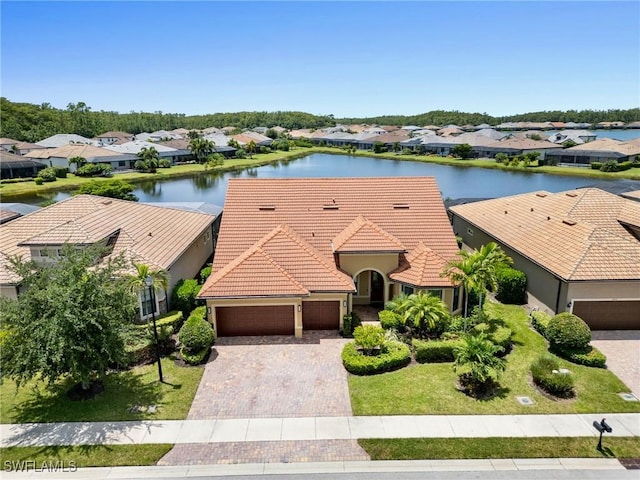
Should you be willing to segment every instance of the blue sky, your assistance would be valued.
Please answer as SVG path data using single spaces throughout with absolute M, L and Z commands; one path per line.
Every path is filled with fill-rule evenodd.
M 1 95 L 13 101 L 45 103 L 64 109 L 69 102 L 83 101 L 95 110 L 156 111 L 196 114 L 250 110 L 297 110 L 339 117 L 421 113 L 438 109 L 505 115 L 543 110 L 631 108 L 640 106 L 640 2 L 492 2 L 239 2 L 11 2 L 1 1 Z

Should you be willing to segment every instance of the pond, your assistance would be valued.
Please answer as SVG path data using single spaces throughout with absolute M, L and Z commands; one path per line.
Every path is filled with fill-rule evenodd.
M 434 176 L 444 198 L 489 198 L 541 190 L 557 192 L 599 183 L 599 179 L 532 173 L 519 170 L 512 171 L 450 166 L 416 162 L 343 155 L 313 154 L 306 157 L 237 172 L 213 173 L 203 173 L 193 177 L 136 183 L 135 193 L 143 202 L 207 202 L 223 206 L 228 178 L 240 177 L 272 178 L 293 177 L 386 177 L 409 176 Z M 25 203 L 38 204 L 46 199 L 42 197 L 25 197 L 18 200 Z M 49 197 L 58 200 L 68 197 L 69 193 L 60 192 Z

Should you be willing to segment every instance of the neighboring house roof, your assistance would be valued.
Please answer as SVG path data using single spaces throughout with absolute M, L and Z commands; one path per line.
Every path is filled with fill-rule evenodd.
M 566 152 L 599 152 L 608 153 L 610 152 L 620 154 L 620 156 L 627 156 L 640 154 L 640 145 L 634 143 L 624 142 L 608 138 L 604 138 L 596 140 L 581 145 L 577 145 L 564 150 Z
M 308 291 L 320 288 L 317 283 L 321 278 L 303 276 L 305 269 L 295 265 L 306 265 L 308 255 L 330 267 L 332 283 L 338 274 L 343 275 L 335 264 L 334 250 L 363 252 L 378 249 L 385 252 L 412 251 L 421 241 L 444 259 L 455 258 L 458 247 L 445 211 L 437 184 L 433 177 L 391 177 L 387 178 L 288 178 L 268 179 L 234 178 L 229 180 L 221 226 L 213 266 L 214 273 L 205 284 L 199 296 L 204 297 L 230 296 L 232 285 L 237 285 L 247 296 L 251 296 L 255 285 L 257 295 L 280 295 L 283 287 L 290 288 L 291 284 L 280 276 L 272 291 L 258 282 L 247 266 L 249 261 L 267 268 L 268 275 L 275 275 L 270 258 Z M 278 243 L 280 250 L 270 250 Z M 321 269 L 316 271 L 329 276 Z
M 8 150 L 14 146 L 19 150 L 33 150 L 47 148 L 43 146 L 28 142 L 19 141 L 8 138 L 0 138 L 0 146 Z
M 19 216 L 23 216 L 38 210 L 42 207 L 40 207 L 28 204 L 20 203 L 0 203 L 0 210 L 7 212 L 11 212 L 16 214 Z
M 499 140 L 505 137 L 505 133 L 501 132 L 489 127 L 485 128 L 482 128 L 477 130 L 475 134 L 480 135 L 490 138 L 494 140 Z
M 35 143 L 38 145 L 49 148 L 54 148 L 63 146 L 72 143 L 76 143 L 87 144 L 92 145 L 96 143 L 95 141 L 85 137 L 79 135 L 73 134 L 56 134 L 40 141 Z
M 213 215 L 185 211 L 90 195 L 78 195 L 58 202 L 5 224 L 0 230 L 0 284 L 12 284 L 20 281 L 7 267 L 7 258 L 17 254 L 28 259 L 30 255 L 29 245 L 41 245 L 54 246 L 66 243 L 88 244 L 104 240 L 113 233 L 117 234 L 111 255 L 123 254 L 128 260 L 151 265 L 155 268 L 168 269 L 215 219 Z
M 145 204 L 160 207 L 180 209 L 185 211 L 203 213 L 215 216 L 216 217 L 223 211 L 223 207 L 213 204 L 205 202 L 140 202 Z
M 640 231 L 640 203 L 594 188 L 586 188 L 559 193 L 536 192 L 450 207 L 450 211 L 489 234 L 501 243 L 518 252 L 565 281 L 640 280 L 640 241 L 624 224 L 632 226 L 636 231 Z
M 0 168 L 4 169 L 27 168 L 35 167 L 39 167 L 44 166 L 40 163 L 34 161 L 24 156 L 15 154 L 2 150 L 0 150 Z
M 463 133 L 463 130 L 456 126 L 447 126 L 449 127 L 442 128 L 437 131 L 438 135 L 443 136 L 443 137 L 457 135 Z
M 551 142 L 534 140 L 527 138 L 510 138 L 508 139 L 495 142 L 487 146 L 498 150 L 502 149 L 529 150 L 556 149 L 557 145 Z
M 163 153 L 176 152 L 177 150 L 176 148 L 172 148 L 167 146 L 155 143 L 148 142 L 140 140 L 135 140 L 129 142 L 118 145 L 112 145 L 104 146 L 103 149 L 110 150 L 122 154 L 136 154 L 140 152 L 143 148 L 155 148 L 158 153 Z
M 53 157 L 69 159 L 75 157 L 81 157 L 89 161 L 96 158 L 103 157 L 112 157 L 117 156 L 112 149 L 113 147 L 97 147 L 92 145 L 76 144 L 68 144 L 63 146 L 55 148 L 50 148 L 39 150 L 34 150 L 24 155 L 27 157 L 41 159 L 48 159 Z
M 126 132 L 120 131 L 110 131 L 96 136 L 97 139 L 106 138 L 125 138 L 129 140 L 135 135 Z

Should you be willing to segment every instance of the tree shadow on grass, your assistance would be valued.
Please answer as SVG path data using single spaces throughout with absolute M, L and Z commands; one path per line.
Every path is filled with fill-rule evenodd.
M 163 386 L 154 378 L 145 378 L 143 374 L 132 371 L 123 371 L 107 375 L 104 380 L 105 391 L 89 400 L 75 401 L 70 400 L 67 393 L 74 385 L 70 380 L 63 380 L 46 389 L 43 384 L 33 389 L 26 399 L 16 404 L 12 409 L 15 423 L 80 421 L 109 421 L 140 420 L 146 418 L 143 412 L 130 412 L 129 409 L 135 405 L 158 405 L 163 399 Z M 183 386 L 178 384 L 171 385 L 174 390 Z

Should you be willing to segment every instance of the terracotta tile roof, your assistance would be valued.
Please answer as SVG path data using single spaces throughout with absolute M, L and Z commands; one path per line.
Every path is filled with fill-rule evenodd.
M 395 251 L 414 249 L 421 241 L 444 259 L 454 259 L 458 248 L 434 177 L 390 177 L 386 178 L 292 178 L 266 179 L 235 178 L 229 180 L 221 226 L 213 266 L 214 275 L 205 283 L 201 295 L 206 296 L 216 291 L 209 289 L 218 272 L 249 250 L 280 226 L 288 233 L 282 233 L 260 248 L 312 292 L 327 273 L 320 269 L 312 275 L 303 278 L 296 268 L 297 262 L 307 262 L 309 248 L 313 249 L 317 258 L 330 267 L 333 277 L 337 271 L 333 254 L 332 242 L 347 240 L 357 242 L 370 233 L 373 240 L 387 250 L 391 244 Z M 245 274 L 234 277 L 239 287 L 257 284 L 248 270 Z M 351 227 L 355 232 L 360 216 L 367 220 L 363 223 L 362 235 L 349 235 L 344 231 Z M 271 250 L 276 241 L 283 242 L 281 250 Z M 291 245 L 302 242 L 309 247 Z
M 397 269 L 389 275 L 390 279 L 416 287 L 452 287 L 454 284 L 447 278 L 440 277 L 440 273 L 444 271 L 447 260 L 420 242 L 413 250 L 406 255 L 405 259 Z
M 449 209 L 456 215 L 468 221 L 509 247 L 565 280 L 640 280 L 640 241 L 622 224 L 637 225 L 640 221 L 640 203 L 594 188 L 587 188 L 553 194 L 546 192 L 537 192 L 455 206 Z
M 113 233 L 118 232 L 112 254 L 117 255 L 122 252 L 129 258 L 165 269 L 169 268 L 207 227 L 216 219 L 211 215 L 149 205 L 90 195 L 77 195 L 14 220 L 0 227 L 0 258 L 18 254 L 29 258 L 30 252 L 29 245 L 43 245 L 54 246 L 66 243 L 87 244 L 102 241 Z M 0 284 L 15 278 L 12 273 L 7 271 L 4 265 L 0 265 Z
M 359 215 L 356 219 L 333 239 L 333 247 L 336 252 L 370 252 L 374 251 L 381 252 L 402 252 L 406 251 L 406 247 L 395 237 L 361 215 Z
M 114 156 L 117 154 L 112 151 L 103 148 L 85 144 L 70 144 L 55 148 L 49 148 L 31 151 L 24 156 L 31 158 L 47 159 L 52 157 L 67 158 L 72 158 L 77 156 L 89 159 L 89 158 Z
M 331 265 L 324 256 L 287 226 L 279 225 L 233 261 L 212 275 L 211 280 L 206 283 L 199 295 L 203 297 L 274 296 L 291 295 L 307 296 L 311 292 L 353 292 L 355 288 L 352 279 L 347 275 L 335 269 L 335 265 Z
M 625 142 L 608 138 L 603 138 L 565 149 L 568 151 L 574 152 L 575 151 L 591 151 L 614 152 L 618 152 L 627 155 L 635 155 L 640 154 L 640 145 L 633 142 Z
M 551 142 L 545 141 L 534 140 L 527 138 L 510 138 L 505 140 L 500 140 L 486 146 L 498 148 L 508 148 L 522 150 L 533 150 L 550 149 L 552 148 L 557 149 L 558 145 Z

